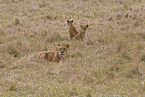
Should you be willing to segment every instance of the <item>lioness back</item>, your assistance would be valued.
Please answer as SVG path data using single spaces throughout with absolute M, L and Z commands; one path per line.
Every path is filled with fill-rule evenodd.
M 69 27 L 69 31 L 70 39 L 72 40 L 78 33 L 78 32 L 74 26 L 73 25 L 73 20 L 67 20 L 67 23 Z

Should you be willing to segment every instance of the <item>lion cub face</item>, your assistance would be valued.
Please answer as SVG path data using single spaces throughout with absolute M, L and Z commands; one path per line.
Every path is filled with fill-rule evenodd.
M 80 26 L 83 31 L 86 31 L 88 29 L 89 25 L 82 25 Z
M 67 20 L 67 24 L 70 25 L 73 23 L 73 20 Z
M 58 52 L 61 57 L 63 57 L 63 58 L 67 56 L 67 51 L 69 47 L 69 45 L 67 44 L 63 45 L 65 44 L 60 45 L 59 43 L 58 45 Z

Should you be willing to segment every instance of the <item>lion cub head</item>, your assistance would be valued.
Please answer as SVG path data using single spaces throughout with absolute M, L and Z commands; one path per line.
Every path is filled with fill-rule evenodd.
M 63 45 L 58 44 L 58 52 L 61 57 L 66 57 L 67 55 L 67 51 L 69 47 L 69 45 L 67 44 L 61 44 Z
M 67 24 L 70 25 L 73 23 L 73 20 L 67 20 Z
M 89 25 L 88 24 L 86 25 L 82 25 L 80 26 L 83 32 L 84 30 L 84 32 L 88 29 Z

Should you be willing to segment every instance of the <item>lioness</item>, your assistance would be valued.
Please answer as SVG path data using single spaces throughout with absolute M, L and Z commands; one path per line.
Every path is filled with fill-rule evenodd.
M 81 25 L 81 30 L 72 40 L 76 39 L 79 40 L 83 41 L 84 38 L 86 34 L 87 28 L 88 30 L 89 25 Z
M 78 32 L 74 26 L 73 25 L 73 20 L 67 20 L 67 23 L 69 27 L 69 31 L 70 39 L 72 40 L 74 37 L 75 36 L 79 33 Z
M 45 59 L 49 62 L 59 62 L 59 61 L 64 59 L 68 56 L 67 51 L 69 47 L 69 45 L 67 44 L 61 44 L 63 45 L 58 44 L 58 46 L 57 51 L 44 51 L 40 52 L 39 57 L 39 58 L 44 59 Z

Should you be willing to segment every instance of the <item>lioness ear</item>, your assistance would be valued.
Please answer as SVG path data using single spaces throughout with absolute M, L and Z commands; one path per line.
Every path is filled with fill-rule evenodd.
M 73 19 L 71 22 L 73 23 Z
M 88 27 L 89 27 L 89 25 L 85 25 Z
M 57 45 L 60 46 L 60 44 Z
M 69 20 L 66 21 L 69 23 Z
M 69 48 L 69 44 L 66 44 L 65 47 L 68 48 Z

